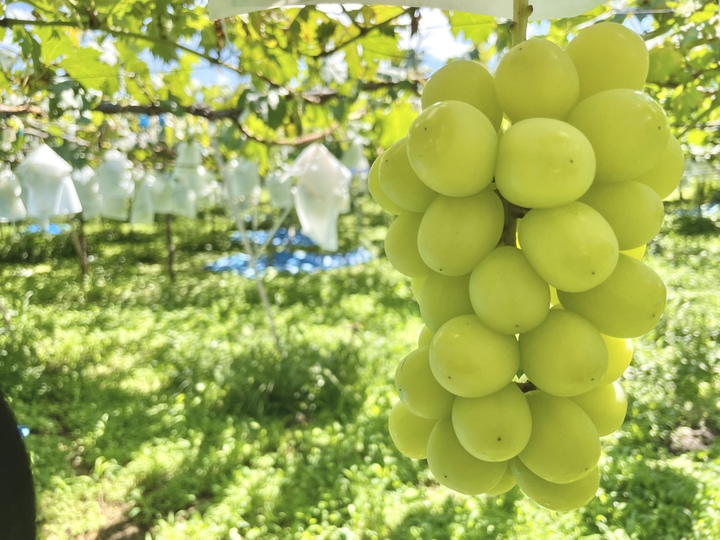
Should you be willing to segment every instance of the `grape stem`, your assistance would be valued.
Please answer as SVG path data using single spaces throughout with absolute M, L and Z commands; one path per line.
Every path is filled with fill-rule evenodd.
M 527 28 L 528 20 L 533 11 L 533 6 L 529 4 L 529 0 L 513 0 L 513 19 L 509 26 L 512 38 L 512 45 L 515 46 L 526 40 Z
M 512 38 L 512 45 L 515 46 L 526 40 L 527 28 L 528 20 L 533 11 L 533 7 L 529 4 L 529 0 L 513 0 L 513 20 L 510 22 L 509 27 Z M 513 204 L 501 197 L 504 207 L 504 213 L 505 217 L 502 235 L 499 244 L 506 246 L 516 246 L 516 242 L 517 220 L 521 218 L 526 214 L 528 210 L 517 206 Z

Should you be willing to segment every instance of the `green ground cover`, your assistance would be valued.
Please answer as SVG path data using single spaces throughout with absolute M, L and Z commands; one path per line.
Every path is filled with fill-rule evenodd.
M 387 414 L 395 398 L 391 380 L 397 363 L 413 347 L 422 323 L 408 283 L 380 256 L 367 265 L 308 275 L 267 275 L 266 282 L 286 356 L 278 355 L 253 281 L 228 273 L 204 272 L 203 265 L 233 250 L 227 238 L 231 224 L 220 217 L 203 223 L 176 220 L 178 282 L 171 283 L 166 275 L 163 228 L 134 230 L 125 225 L 89 223 L 90 281 L 81 285 L 69 233 L 55 238 L 16 234 L 6 225 L 0 245 L 0 291 L 10 324 L 0 325 L 0 380 L 18 416 L 33 431 L 26 441 L 34 462 L 42 533 L 44 539 L 131 538 L 186 539 L 414 538 L 431 539 L 720 539 L 720 443 L 715 439 L 720 423 L 720 235 L 712 221 L 696 218 L 668 218 L 663 232 L 650 247 L 646 260 L 661 274 L 669 289 L 667 312 L 657 329 L 636 342 L 635 359 L 625 378 L 631 407 L 624 428 L 604 440 L 602 491 L 586 509 L 555 515 L 528 502 L 516 490 L 497 498 L 456 496 L 435 483 L 423 462 L 408 461 L 395 450 L 386 429 Z M 344 217 L 342 248 L 351 249 L 363 244 L 380 254 L 385 223 L 368 201 L 360 229 L 354 215 Z

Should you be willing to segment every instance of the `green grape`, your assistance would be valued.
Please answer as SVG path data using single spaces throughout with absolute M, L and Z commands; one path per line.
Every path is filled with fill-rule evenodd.
M 633 180 L 649 171 L 660 157 L 666 146 L 669 129 L 667 119 L 663 110 L 657 103 L 640 91 L 625 89 L 607 90 L 591 96 L 581 102 L 573 109 L 567 121 L 581 131 L 590 141 L 594 149 L 596 160 L 595 183 L 609 183 Z
M 663 312 L 666 298 L 666 288 L 659 276 L 645 264 L 621 253 L 616 268 L 608 279 L 595 288 L 583 292 L 573 293 L 560 290 L 558 294 L 562 304 L 567 310 L 575 312 L 587 319 L 602 333 L 612 337 L 624 338 L 639 337 L 653 328 L 659 320 Z
M 428 276 L 419 298 L 419 303 L 421 318 L 432 332 L 436 332 L 444 323 L 457 316 L 473 314 L 473 309 L 469 294 L 469 285 L 470 275 L 455 277 L 447 276 L 431 272 Z
M 619 381 L 599 387 L 584 394 L 570 398 L 584 410 L 595 426 L 600 437 L 608 435 L 619 429 L 623 422 L 627 411 L 627 397 Z
M 447 418 L 438 421 L 430 435 L 427 448 L 427 458 L 429 469 L 439 483 L 460 493 L 468 495 L 476 495 L 490 490 L 501 481 L 507 468 L 507 462 L 485 462 L 474 457 L 465 450 L 458 440 L 454 432 L 451 419 Z
M 563 205 L 578 199 L 590 188 L 595 174 L 595 158 L 592 146 L 588 140 L 579 130 L 567 123 L 552 118 L 529 118 L 512 125 L 499 140 L 495 180 L 498 189 L 504 198 L 516 205 L 527 208 L 545 208 Z
M 390 435 L 395 445 L 401 453 L 407 457 L 415 459 L 424 459 L 427 455 L 428 440 L 431 432 L 438 421 L 420 417 L 410 412 L 400 400 L 392 409 L 389 414 L 388 426 Z
M 404 275 L 411 277 L 418 277 L 427 276 L 430 270 L 420 256 L 417 246 L 418 231 L 423 215 L 406 212 L 397 216 L 388 229 L 384 243 L 386 255 L 389 261 L 395 269 Z
M 616 236 L 620 250 L 632 249 L 647 244 L 660 230 L 663 219 L 664 209 L 662 201 L 655 191 L 649 187 L 638 182 L 631 181 L 609 184 L 596 184 L 579 200 L 590 206 L 599 212 L 611 226 Z
M 665 148 L 660 156 L 650 170 L 635 179 L 653 189 L 661 199 L 667 198 L 678 186 L 683 176 L 685 164 L 685 157 L 681 145 L 674 136 L 670 135 Z
M 470 454 L 479 459 L 495 462 L 508 460 L 518 455 L 528 442 L 532 427 L 532 421 L 528 404 L 522 391 L 515 383 L 511 383 L 500 390 L 489 395 L 476 398 L 468 398 L 458 397 L 454 402 L 452 409 L 452 420 L 454 429 L 459 441 Z
M 622 88 L 642 90 L 648 73 L 649 57 L 645 43 L 639 35 L 621 24 L 609 22 L 603 22 L 587 28 L 579 32 L 566 47 L 566 51 L 577 69 L 580 85 L 580 100 L 604 90 Z
M 521 490 L 531 499 L 541 506 L 554 511 L 565 512 L 583 507 L 593 499 L 599 487 L 600 481 L 599 467 L 595 467 L 587 476 L 573 482 L 561 484 L 550 482 L 539 477 L 530 470 L 518 459 L 513 459 L 508 465 Z
M 411 278 L 411 286 L 413 297 L 417 300 L 419 300 L 421 292 L 427 278 L 427 274 Z
M 379 179 L 379 171 L 381 160 L 382 159 L 378 158 L 373 162 L 368 174 L 368 189 L 374 201 L 385 211 L 392 214 L 398 215 L 404 212 L 404 209 L 397 205 L 391 200 L 388 197 L 382 189 Z
M 494 487 L 489 490 L 485 491 L 485 494 L 493 496 L 501 495 L 508 492 L 515 487 L 517 483 L 510 467 L 511 466 L 507 466 L 506 470 L 503 476 L 499 482 Z
M 539 390 L 535 390 L 525 394 L 531 411 L 532 419 L 532 430 L 530 439 L 518 457 L 526 467 L 536 475 L 549 482 L 564 484 L 576 481 L 589 474 L 595 469 L 599 461 L 601 449 L 597 430 L 588 416 L 578 405 L 568 398 L 553 396 Z M 518 482 L 523 490 L 519 477 Z
M 602 335 L 604 341 L 608 352 L 608 368 L 600 383 L 602 386 L 610 384 L 620 378 L 631 363 L 633 352 L 633 347 L 632 340 L 628 338 L 618 338 Z
M 644 244 L 634 248 L 620 252 L 631 257 L 637 260 L 642 260 L 643 257 L 646 251 L 647 246 L 648 245 Z
M 421 213 L 425 211 L 437 194 L 423 183 L 415 173 L 409 162 L 407 152 L 408 140 L 406 136 L 394 144 L 378 158 L 381 163 L 378 173 L 380 186 L 382 190 L 396 205 L 409 212 Z
M 427 266 L 437 273 L 453 276 L 460 276 L 470 273 L 485 255 L 489 253 L 497 244 L 501 236 L 504 222 L 504 213 L 502 201 L 493 191 L 485 190 L 475 195 L 464 197 L 452 197 L 440 196 L 432 203 L 423 216 L 417 235 L 417 244 L 420 255 Z
M 474 311 L 482 323 L 494 331 L 505 334 L 515 334 L 529 331 L 538 326 L 544 319 L 547 314 L 550 303 L 550 294 L 548 285 L 540 278 L 519 249 L 511 246 L 501 246 L 496 248 L 483 258 L 473 271 L 470 278 L 469 292 Z
M 473 61 L 460 59 L 449 63 L 434 72 L 423 88 L 421 99 L 422 108 L 426 109 L 430 106 L 441 101 L 455 100 L 468 103 L 480 111 L 489 119 L 496 131 L 499 130 L 503 115 L 495 90 L 494 79 L 487 69 L 480 63 Z
M 534 38 L 515 45 L 500 61 L 495 72 L 495 87 L 501 105 L 508 118 L 514 123 L 524 119 L 538 117 L 547 118 L 564 119 L 577 102 L 579 90 L 579 82 L 576 69 L 567 53 L 556 44 L 541 38 Z
M 463 397 L 481 397 L 494 393 L 506 386 L 512 380 L 520 366 L 518 343 L 514 336 L 503 335 L 490 330 L 479 321 L 475 315 L 466 315 L 451 319 L 436 332 L 430 347 L 430 365 L 433 373 L 440 384 L 455 395 Z
M 397 367 L 395 374 L 395 388 L 401 400 L 412 413 L 423 418 L 440 419 L 450 415 L 455 397 L 438 383 L 433 374 L 430 367 L 428 346 L 415 350 L 406 356 Z
M 590 289 L 602 283 L 614 270 L 619 253 L 617 240 L 612 229 L 605 219 L 595 210 L 587 205 L 579 202 L 573 202 L 563 206 L 546 209 L 532 209 L 518 224 L 518 234 L 523 253 L 537 273 L 550 285 L 559 290 L 578 292 Z
M 418 336 L 418 347 L 429 347 L 431 343 L 434 336 L 434 332 L 433 332 L 424 324 Z
M 607 370 L 608 364 L 608 353 L 601 335 L 590 323 L 578 315 L 562 310 L 550 310 L 543 323 L 534 330 L 520 335 L 519 342 L 522 367 L 526 376 L 540 389 L 550 394 L 566 397 L 582 394 L 598 386 Z
M 480 192 L 490 184 L 494 173 L 497 145 L 497 135 L 496 130 L 486 116 L 473 106 L 461 101 L 443 101 L 427 107 L 415 120 L 409 128 L 408 139 L 408 158 L 418 177 L 431 189 L 446 196 L 459 197 L 472 195 Z

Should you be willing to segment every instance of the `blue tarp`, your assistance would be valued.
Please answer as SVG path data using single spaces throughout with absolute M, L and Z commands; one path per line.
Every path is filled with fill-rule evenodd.
M 342 267 L 359 265 L 369 261 L 372 257 L 371 253 L 363 247 L 347 253 L 334 253 L 330 254 L 314 253 L 308 253 L 302 250 L 298 250 L 293 252 L 283 251 L 275 253 L 270 260 L 266 254 L 258 258 L 256 265 L 258 272 L 262 273 L 269 267 L 275 268 L 279 271 L 294 274 L 302 272 L 310 273 Z M 241 252 L 234 255 L 220 258 L 215 262 L 206 266 L 205 269 L 215 272 L 233 271 L 250 278 L 254 277 L 255 273 L 250 263 L 250 256 Z
M 272 240 L 272 245 L 277 246 L 285 246 L 290 245 L 304 247 L 314 246 L 315 245 L 310 238 L 301 233 L 296 233 L 291 237 L 287 229 L 283 227 L 278 229 Z M 261 231 L 249 231 L 246 233 L 249 241 L 258 245 L 263 245 L 266 241 L 269 235 L 269 231 L 259 230 Z M 242 242 L 242 235 L 238 230 L 230 235 L 232 242 Z

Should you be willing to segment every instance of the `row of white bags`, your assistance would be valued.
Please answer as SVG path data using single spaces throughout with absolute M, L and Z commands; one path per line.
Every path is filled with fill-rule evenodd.
M 223 177 L 222 187 L 202 166 L 202 150 L 197 143 L 181 143 L 172 176 L 135 168 L 125 155 L 116 151 L 108 151 L 96 172 L 88 167 L 73 171 L 71 166 L 46 145 L 42 144 L 32 151 L 15 171 L 20 180 L 8 169 L 0 171 L 0 221 L 18 221 L 28 217 L 44 221 L 54 217 L 81 213 L 87 219 L 98 216 L 139 224 L 152 224 L 156 214 L 169 214 L 195 218 L 198 210 L 221 204 L 223 197 L 231 214 L 236 216 L 258 202 L 262 183 L 255 163 L 242 159 L 231 159 L 221 172 Z M 339 162 L 322 144 L 309 145 L 298 157 L 292 165 L 272 172 L 265 179 L 271 205 L 277 208 L 296 208 L 304 233 L 325 249 L 337 250 L 337 217 L 350 209 L 349 185 L 354 175 L 357 179 L 361 190 L 366 191 L 366 174 L 369 167 L 360 144 L 354 143 Z

